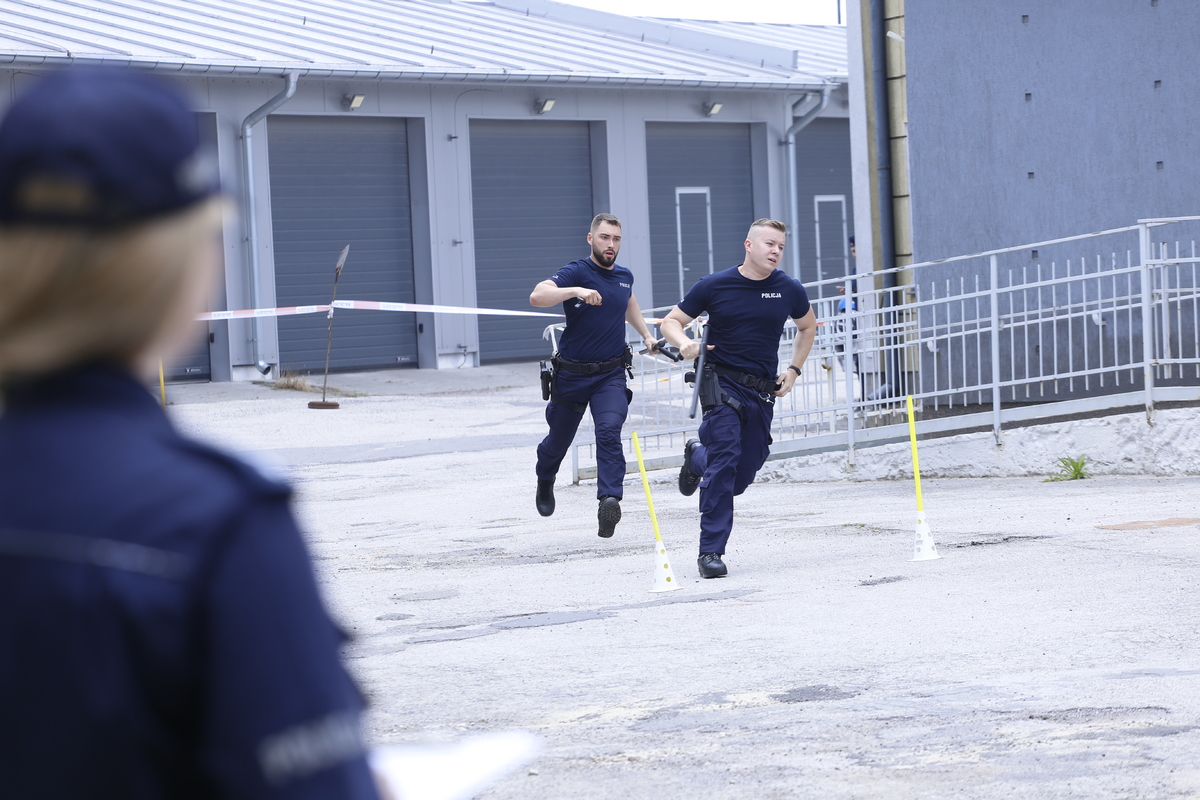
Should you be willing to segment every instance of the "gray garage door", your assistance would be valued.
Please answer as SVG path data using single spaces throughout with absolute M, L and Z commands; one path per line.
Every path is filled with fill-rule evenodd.
M 849 125 L 848 119 L 820 118 L 813 121 L 797 135 L 798 229 L 790 238 L 789 246 L 798 248 L 800 256 L 801 279 L 804 283 L 846 275 L 852 269 L 847 237 L 853 234 L 853 207 Z
M 652 123 L 647 125 L 647 146 L 650 228 L 654 306 L 677 304 L 685 291 L 706 274 L 739 264 L 743 259 L 745 234 L 754 218 L 750 129 L 748 124 L 712 123 Z M 639 295 L 645 308 L 649 299 Z
M 406 120 L 390 119 L 271 116 L 268 123 L 277 302 L 281 306 L 320 304 L 329 302 L 337 258 L 344 245 L 352 246 L 337 289 L 339 299 L 415 302 Z M 414 313 L 341 311 L 334 320 L 331 370 L 369 369 L 417 363 L 416 323 Z M 301 372 L 318 371 L 324 368 L 327 328 L 324 314 L 278 318 L 281 370 Z
M 470 128 L 477 299 L 481 306 L 517 310 L 532 310 L 527 299 L 535 284 L 550 277 L 561 265 L 590 254 L 585 238 L 593 215 L 590 136 L 588 122 L 473 120 Z M 480 361 L 489 362 L 547 357 L 549 345 L 540 338 L 547 321 L 532 318 L 479 317 Z

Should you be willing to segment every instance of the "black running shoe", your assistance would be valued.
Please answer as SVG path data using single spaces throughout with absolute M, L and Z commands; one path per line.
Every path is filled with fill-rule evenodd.
M 680 491 L 685 497 L 694 494 L 701 481 L 702 476 L 695 474 L 691 469 L 691 462 L 693 453 L 700 445 L 700 441 L 696 439 L 690 439 L 685 443 L 684 461 L 679 474 L 678 485 Z
M 727 575 L 728 570 L 721 558 L 720 554 L 714 553 L 701 553 L 698 559 L 698 563 L 699 573 L 702 578 L 715 578 Z
M 598 510 L 599 531 L 598 536 L 602 538 L 609 538 L 613 536 L 617 524 L 622 517 L 619 498 L 611 496 L 606 496 L 600 499 Z
M 554 484 L 554 480 L 538 480 L 537 484 L 536 501 L 536 506 L 540 515 L 545 516 L 549 516 L 553 514 L 555 509 L 555 499 L 553 490 Z

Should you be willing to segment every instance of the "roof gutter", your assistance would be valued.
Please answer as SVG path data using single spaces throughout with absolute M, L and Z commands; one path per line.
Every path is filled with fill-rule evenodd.
M 257 193 L 254 172 L 252 133 L 255 125 L 294 96 L 298 86 L 299 72 L 293 70 L 285 75 L 285 88 L 245 118 L 241 126 L 241 139 L 243 182 L 246 210 L 246 240 L 250 298 L 251 308 L 262 308 L 260 291 L 258 230 L 257 219 Z M 271 365 L 261 357 L 261 319 L 255 317 L 251 322 L 252 359 L 257 369 L 265 376 L 270 372 Z
M 815 74 L 799 73 L 774 80 L 762 80 L 682 76 L 541 73 L 531 72 L 500 72 L 399 68 L 352 69 L 332 66 L 297 66 L 293 64 L 239 63 L 206 63 L 129 58 L 79 58 L 59 56 L 0 54 L 0 64 L 32 68 L 87 64 L 101 64 L 188 75 L 277 77 L 284 72 L 293 72 L 303 78 L 325 78 L 473 84 L 601 85 L 611 87 L 680 88 L 766 90 L 808 90 L 833 85 L 835 81 Z
M 798 190 L 796 134 L 804 128 L 823 112 L 828 105 L 832 87 L 824 86 L 819 93 L 811 91 L 794 103 L 792 108 L 793 122 L 786 132 L 784 143 L 787 147 L 788 163 L 788 172 L 787 181 L 789 197 L 789 217 L 788 226 L 794 237 L 798 228 Z M 800 267 L 799 248 L 793 245 L 790 249 L 792 253 L 792 272 L 795 279 L 800 280 Z M 804 103 L 811 103 L 810 107 L 801 115 L 800 110 Z

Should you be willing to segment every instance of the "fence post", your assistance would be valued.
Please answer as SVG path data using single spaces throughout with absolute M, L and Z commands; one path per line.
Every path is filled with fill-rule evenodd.
M 998 256 L 994 254 L 990 256 L 990 285 L 991 327 L 991 373 L 993 417 L 993 433 L 997 447 L 1002 445 L 1000 367 L 1000 320 L 998 290 Z
M 1147 425 L 1154 425 L 1154 392 L 1153 307 L 1152 274 L 1148 261 L 1153 257 L 1149 223 L 1141 223 L 1139 228 L 1140 273 L 1142 302 L 1142 323 L 1144 386 Z
M 847 436 L 848 462 L 851 467 L 856 464 L 855 442 L 855 413 L 854 404 L 855 356 L 853 344 L 854 336 L 853 328 L 855 317 L 852 312 L 855 307 L 856 299 L 853 281 L 847 281 L 847 289 L 844 300 L 843 332 L 845 340 L 843 350 L 844 355 L 843 368 L 845 379 L 847 418 Z

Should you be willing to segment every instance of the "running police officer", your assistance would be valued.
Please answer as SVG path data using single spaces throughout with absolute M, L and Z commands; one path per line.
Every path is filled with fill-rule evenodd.
M 555 511 L 553 488 L 557 471 L 572 442 L 585 409 L 590 406 L 595 429 L 598 479 L 597 484 L 599 537 L 611 537 L 620 518 L 626 464 L 620 437 L 631 397 L 625 375 L 633 360 L 626 342 L 625 323 L 631 324 L 651 352 L 656 346 L 632 289 L 634 275 L 616 262 L 622 240 L 620 220 L 610 214 L 598 214 L 593 220 L 587 238 L 592 254 L 563 266 L 549 279 L 536 284 L 529 301 L 534 307 L 549 307 L 562 302 L 567 321 L 549 374 L 543 379 L 550 396 L 546 411 L 549 433 L 537 448 L 537 512 L 546 517 Z
M 763 218 L 753 222 L 744 243 L 745 259 L 741 265 L 701 278 L 663 321 L 660 328 L 667 341 L 679 347 L 684 358 L 696 358 L 701 345 L 684 334 L 684 326 L 707 311 L 708 350 L 704 374 L 696 376 L 704 412 L 699 439 L 687 441 L 678 485 L 682 493 L 689 496 L 700 486 L 701 527 L 698 566 L 701 577 L 712 578 L 728 574 L 722 559 L 732 529 L 734 496 L 743 494 L 768 456 L 775 397 L 788 395 L 810 351 L 815 337 L 816 322 L 803 285 L 776 269 L 782 257 L 786 236 L 784 223 Z M 798 330 L 789 365 L 777 375 L 779 344 L 787 318 L 793 318 Z
M 224 202 L 217 197 L 215 160 L 204 157 L 193 112 L 173 88 L 146 74 L 112 69 L 74 69 L 45 78 L 13 103 L 0 126 L 0 493 L 0 776 L 5 798 L 324 798 L 377 800 L 359 732 L 361 696 L 338 658 L 342 635 L 321 601 L 306 547 L 289 509 L 290 488 L 238 460 L 179 434 L 142 382 L 164 352 L 183 339 L 211 289 L 219 262 Z

